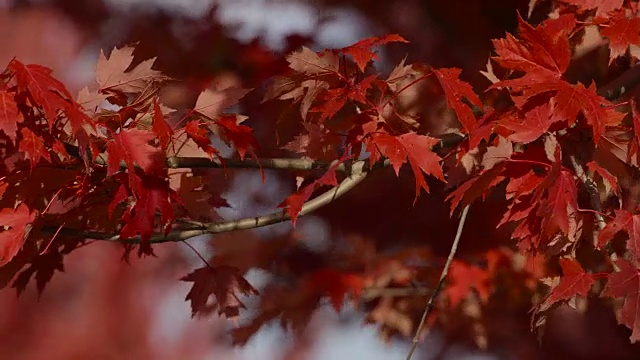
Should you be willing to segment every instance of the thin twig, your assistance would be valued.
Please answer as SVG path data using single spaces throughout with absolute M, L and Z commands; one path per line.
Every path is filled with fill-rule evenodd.
M 441 290 L 448 273 L 451 264 L 455 256 L 469 209 L 470 205 L 466 205 L 462 211 L 457 230 L 451 249 L 437 285 L 428 301 L 413 339 L 411 347 L 407 355 L 406 360 L 411 360 L 412 356 L 416 349 L 419 341 L 420 334 L 425 324 L 427 318 L 433 307 L 434 303 L 438 296 Z
M 180 241 L 201 235 L 218 233 L 257 228 L 289 220 L 290 216 L 283 210 L 262 216 L 245 218 L 237 220 L 211 223 L 203 223 L 200 228 L 183 230 L 172 231 L 165 236 L 164 234 L 154 234 L 149 241 L 152 243 L 160 243 L 174 241 Z M 369 172 L 364 170 L 368 161 L 357 161 L 352 166 L 351 175 L 344 180 L 337 186 L 323 193 L 310 201 L 306 202 L 299 213 L 300 216 L 310 213 L 328 204 L 338 198 L 361 182 L 367 176 Z M 142 239 L 138 236 L 126 239 L 121 239 L 118 235 L 99 232 L 65 228 L 60 231 L 60 235 L 81 238 L 116 241 L 127 243 L 140 243 Z M 42 227 L 42 232 L 51 232 L 56 230 L 57 228 L 53 226 Z

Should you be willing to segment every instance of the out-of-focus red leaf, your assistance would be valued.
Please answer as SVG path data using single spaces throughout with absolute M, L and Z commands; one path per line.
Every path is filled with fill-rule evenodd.
M 6 230 L 0 232 L 0 267 L 8 263 L 19 251 L 28 236 L 31 229 L 31 225 L 34 221 L 36 217 L 36 213 L 31 211 L 26 204 L 22 203 L 15 209 L 7 208 L 0 210 L 0 226 L 5 226 Z
M 0 128 L 11 140 L 15 142 L 17 134 L 17 124 L 23 121 L 21 114 L 19 113 L 17 105 L 14 99 L 14 94 L 7 92 L 6 89 L 0 89 Z
M 633 342 L 640 341 L 640 269 L 625 259 L 619 259 L 617 262 L 620 271 L 610 274 L 606 285 L 602 293 L 605 296 L 616 298 L 623 298 L 624 300 L 618 321 L 633 331 L 629 339 Z
M 197 269 L 182 278 L 181 281 L 193 282 L 192 287 L 186 297 L 186 301 L 190 301 L 193 316 L 198 314 L 205 315 L 217 310 L 219 314 L 231 319 L 237 318 L 240 308 L 245 308 L 244 304 L 239 300 L 241 295 L 249 296 L 258 294 L 257 290 L 245 279 L 237 268 L 226 266 L 218 266 L 212 267 L 207 266 Z M 215 302 L 208 302 L 211 296 L 215 297 Z
M 336 51 L 351 55 L 361 71 L 364 72 L 367 65 L 370 61 L 377 58 L 376 54 L 371 48 L 391 42 L 400 42 L 405 43 L 409 42 L 399 35 L 397 34 L 391 34 L 378 37 L 373 37 L 361 40 L 354 44 Z

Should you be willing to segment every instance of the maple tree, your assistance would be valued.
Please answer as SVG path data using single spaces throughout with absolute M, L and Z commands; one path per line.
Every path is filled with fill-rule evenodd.
M 155 69 L 155 58 L 136 59 L 134 46 L 117 47 L 101 52 L 96 65 L 96 85 L 73 95 L 49 68 L 12 59 L 0 75 L 0 225 L 0 284 L 22 293 L 32 281 L 41 293 L 69 254 L 99 239 L 122 245 L 125 258 L 154 255 L 166 243 L 213 235 L 213 255 L 180 278 L 192 286 L 185 296 L 195 317 L 216 314 L 234 320 L 257 299 L 252 317 L 231 331 L 235 344 L 244 344 L 262 327 L 275 319 L 286 329 L 301 333 L 314 311 L 326 301 L 339 313 L 347 300 L 367 313 L 366 322 L 377 324 L 384 338 L 399 335 L 418 344 L 428 328 L 454 329 L 462 322 L 473 324 L 470 336 L 478 347 L 490 347 L 492 319 L 483 315 L 503 302 L 531 310 L 531 331 L 543 335 L 549 319 L 558 308 L 599 301 L 610 307 L 632 343 L 640 342 L 640 198 L 637 189 L 640 118 L 637 99 L 640 21 L 637 2 L 561 0 L 545 4 L 529 3 L 530 14 L 544 6 L 545 15 L 539 22 L 518 14 L 516 31 L 494 40 L 484 76 L 491 84 L 480 89 L 464 79 L 462 69 L 402 61 L 386 73 L 376 67 L 379 47 L 407 44 L 405 37 L 393 34 L 364 39 L 344 48 L 315 51 L 303 45 L 270 64 L 271 73 L 245 88 L 239 80 L 231 84 L 211 79 L 196 82 L 198 95 L 189 106 L 170 107 L 164 93 L 181 78 Z M 364 240 L 352 236 L 319 256 L 305 249 L 296 230 L 301 218 L 356 195 L 351 190 L 367 186 L 368 179 L 391 170 L 400 184 L 411 173 L 411 195 L 404 208 L 419 209 L 423 200 L 443 203 L 447 224 L 458 230 L 439 232 L 434 236 L 445 250 L 419 243 L 376 250 Z M 218 183 L 239 169 L 254 169 L 267 186 L 266 172 L 278 172 L 297 185 L 270 212 L 226 221 L 214 210 L 229 206 Z M 588 29 L 597 31 L 609 52 L 602 66 L 606 75 L 576 78 L 573 70 Z M 218 234 L 257 228 L 290 221 L 290 233 L 266 240 L 247 233 L 231 239 Z M 444 116 L 437 121 L 407 105 L 411 91 L 425 92 Z M 269 273 L 273 278 L 260 288 L 246 279 L 247 272 L 256 269 Z M 251 113 L 277 109 L 278 120 L 262 124 Z M 469 240 L 487 243 L 480 251 L 458 252 Z M 260 104 L 243 116 L 243 102 L 259 97 Z M 472 213 L 494 214 L 471 222 L 465 218 Z M 269 140 L 257 135 L 268 126 Z M 350 217 L 336 210 L 332 216 Z

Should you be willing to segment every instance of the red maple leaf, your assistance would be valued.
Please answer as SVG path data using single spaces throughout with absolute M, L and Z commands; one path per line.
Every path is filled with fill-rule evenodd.
M 606 16 L 608 12 L 620 8 L 623 4 L 623 0 L 561 0 L 562 2 L 573 5 L 577 6 L 581 11 L 588 11 L 596 8 L 596 16 Z
M 23 245 L 31 229 L 31 225 L 34 221 L 36 217 L 36 213 L 30 211 L 29 207 L 22 202 L 16 209 L 10 208 L 5 208 L 0 211 L 0 225 L 6 229 L 0 232 L 0 268 L 8 263 L 18 252 Z
M 51 162 L 51 160 L 49 152 L 42 140 L 43 139 L 28 128 L 24 127 L 21 130 L 22 137 L 20 141 L 19 148 L 31 162 L 31 168 L 33 169 L 40 160 L 41 158 L 45 158 L 47 161 Z
M 534 28 L 518 15 L 520 40 L 508 33 L 506 38 L 493 40 L 493 44 L 498 55 L 494 60 L 504 68 L 525 72 L 525 77 L 552 78 L 560 78 L 570 64 L 571 48 L 567 36 L 575 26 L 576 22 L 574 16 L 564 16 L 544 23 Z
M 627 248 L 636 259 L 640 259 L 640 215 L 635 215 L 625 210 L 615 210 L 615 218 L 607 223 L 606 225 L 598 235 L 598 246 L 601 247 L 611 241 L 616 234 L 621 231 L 624 231 L 628 234 L 629 238 L 627 242 Z
M 492 276 L 491 271 L 456 260 L 451 263 L 449 274 L 450 283 L 445 287 L 444 292 L 448 297 L 450 306 L 455 307 L 463 300 L 469 296 L 471 289 L 475 289 L 482 303 L 486 303 L 489 299 L 494 287 L 489 282 Z
M 96 79 L 100 87 L 100 93 L 109 90 L 127 93 L 138 93 L 143 91 L 151 82 L 170 79 L 158 71 L 152 69 L 155 58 L 144 60 L 134 67 L 130 68 L 133 58 L 134 47 L 124 47 L 119 49 L 114 47 L 108 59 L 106 58 L 105 53 L 101 51 L 96 68 Z
M 177 193 L 170 188 L 166 180 L 148 176 L 141 177 L 134 175 L 131 188 L 135 196 L 135 203 L 125 211 L 123 218 L 125 224 L 121 230 L 120 237 L 126 239 L 134 236 L 139 233 L 142 240 L 145 241 L 149 240 L 153 234 L 156 210 L 160 213 L 160 222 L 166 236 L 170 229 L 175 216 L 172 203 L 178 201 Z
M 68 99 L 72 99 L 72 97 L 64 85 L 59 81 L 51 76 L 52 70 L 40 65 L 25 65 L 14 58 L 7 67 L 11 71 L 15 72 L 16 81 L 20 92 L 28 91 L 35 102 L 35 105 L 42 107 L 47 119 L 50 128 L 52 128 L 57 116 L 58 110 L 65 108 L 67 103 L 62 96 Z
M 570 218 L 578 210 L 577 197 L 577 189 L 573 174 L 566 170 L 562 170 L 555 176 L 554 171 L 551 171 L 548 180 L 551 184 L 547 191 L 547 197 L 543 199 L 538 210 L 538 215 L 544 218 L 543 224 L 544 230 L 547 235 L 555 234 L 558 229 L 567 235 L 570 231 Z
M 134 174 L 134 165 L 138 165 L 146 174 L 162 174 L 164 167 L 164 158 L 161 150 L 149 144 L 155 137 L 154 133 L 150 131 L 138 129 L 123 129 L 122 131 L 114 135 L 112 140 L 107 144 L 108 160 L 108 174 L 112 175 L 120 170 L 120 161 L 124 162 L 130 174 Z
M 560 279 L 560 281 L 550 292 L 547 299 L 549 305 L 559 301 L 569 299 L 577 295 L 586 296 L 595 281 L 593 274 L 586 273 L 579 263 L 575 259 L 563 258 L 560 261 L 560 265 L 562 269 L 563 275 Z
M 520 118 L 517 113 L 512 113 L 508 116 L 500 117 L 499 125 L 514 133 L 508 136 L 508 139 L 514 142 L 519 142 L 525 144 L 532 142 L 536 140 L 546 133 L 549 128 L 554 122 L 551 116 L 551 103 L 545 103 L 530 110 L 525 113 L 523 118 Z
M 371 166 L 383 156 L 388 158 L 397 176 L 401 166 L 408 160 L 416 179 L 416 201 L 420 193 L 420 189 L 424 189 L 428 192 L 429 188 L 423 175 L 423 171 L 426 175 L 431 175 L 444 182 L 444 175 L 440 163 L 441 159 L 437 154 L 432 151 L 432 147 L 439 142 L 439 140 L 428 136 L 422 135 L 412 132 L 398 136 L 394 136 L 384 133 L 377 132 L 371 133 L 366 142 L 368 150 L 371 154 L 370 160 Z
M 610 55 L 609 65 L 613 62 L 614 59 L 625 54 L 630 45 L 640 45 L 640 18 L 635 16 L 627 17 L 624 9 L 615 12 L 615 15 L 611 17 L 606 25 L 601 25 L 599 33 L 609 39 Z
M 389 34 L 381 37 L 373 37 L 361 40 L 354 44 L 338 50 L 335 52 L 341 52 L 352 56 L 361 71 L 364 72 L 367 65 L 370 61 L 377 58 L 377 56 L 371 48 L 391 42 L 401 42 L 405 43 L 409 42 L 399 35 L 397 34 Z
M 225 115 L 227 116 L 222 116 L 216 119 L 215 122 L 221 129 L 223 133 L 223 140 L 230 142 L 234 145 L 242 161 L 248 151 L 255 159 L 256 157 L 255 151 L 259 149 L 258 143 L 253 134 L 253 129 L 247 126 L 238 124 L 236 115 Z
M 314 272 L 306 276 L 303 281 L 305 285 L 305 289 L 309 295 L 324 295 L 328 296 L 334 309 L 339 313 L 341 309 L 346 294 L 351 293 L 354 299 L 358 299 L 362 291 L 364 284 L 364 280 L 361 275 L 343 272 L 330 268 L 326 268 Z
M 11 140 L 15 142 L 17 133 L 17 124 L 23 121 L 21 114 L 19 113 L 17 104 L 14 99 L 14 95 L 8 92 L 4 89 L 0 89 L 0 128 Z
M 219 153 L 216 149 L 211 146 L 211 141 L 209 136 L 209 132 L 205 129 L 200 127 L 198 120 L 192 120 L 187 123 L 185 127 L 185 131 L 188 137 L 194 141 L 198 146 L 208 154 L 210 158 L 213 158 L 213 155 L 218 155 Z
M 350 157 L 344 156 L 331 166 L 322 176 L 311 183 L 303 187 L 285 199 L 282 203 L 277 206 L 280 208 L 285 208 L 287 213 L 291 219 L 294 226 L 295 226 L 298 217 L 305 203 L 311 196 L 316 189 L 322 186 L 338 186 L 336 175 L 336 169 L 340 164 Z
M 440 69 L 432 69 L 438 79 L 442 87 L 449 107 L 454 110 L 459 121 L 468 132 L 472 132 L 477 126 L 476 119 L 472 109 L 466 104 L 462 102 L 462 98 L 466 98 L 471 104 L 481 108 L 483 105 L 480 99 L 468 83 L 459 79 L 462 70 L 455 68 L 444 68 Z
M 621 309 L 618 321 L 633 331 L 629 339 L 633 342 L 640 341 L 640 270 L 630 262 L 625 259 L 619 259 L 616 263 L 621 271 L 610 274 L 606 285 L 602 293 L 605 296 L 616 298 L 624 298 L 624 302 Z
M 157 98 L 154 98 L 153 103 L 154 108 L 153 121 L 153 125 L 152 129 L 158 138 L 160 144 L 163 149 L 166 149 L 171 139 L 173 133 L 173 129 L 168 125 L 164 118 L 162 111 L 158 102 Z
M 240 308 L 245 308 L 244 304 L 240 301 L 240 295 L 257 295 L 258 291 L 243 277 L 241 272 L 237 268 L 228 266 L 220 266 L 212 267 L 207 266 L 197 269 L 182 278 L 181 281 L 193 282 L 193 285 L 185 299 L 191 303 L 192 315 L 200 314 L 205 315 L 215 310 L 226 317 L 231 319 L 237 318 Z M 216 301 L 210 304 L 209 298 L 213 295 Z

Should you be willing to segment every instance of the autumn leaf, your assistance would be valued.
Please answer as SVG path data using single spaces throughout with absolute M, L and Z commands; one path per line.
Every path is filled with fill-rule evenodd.
M 119 49 L 114 47 L 108 59 L 106 57 L 103 51 L 101 51 L 96 68 L 96 79 L 102 92 L 109 90 L 119 91 L 125 93 L 137 93 L 141 92 L 152 82 L 164 81 L 170 79 L 159 71 L 151 69 L 156 58 L 145 60 L 141 62 L 133 68 L 129 69 L 133 59 L 134 47 L 124 47 Z
M 606 16 L 610 11 L 615 10 L 619 8 L 623 5 L 623 0 L 561 0 L 562 2 L 573 5 L 577 6 L 581 11 L 587 11 L 591 10 L 596 9 L 596 16 Z
M 618 319 L 619 323 L 623 324 L 633 331 L 629 339 L 633 342 L 640 341 L 640 270 L 626 259 L 619 259 L 616 263 L 620 270 L 609 275 L 607 283 L 602 293 L 603 296 L 607 296 L 615 298 L 623 298 L 624 300 Z
M 220 117 L 215 120 L 215 124 L 218 125 L 222 132 L 222 139 L 233 144 L 242 161 L 248 151 L 254 158 L 256 158 L 255 152 L 259 149 L 258 143 L 253 134 L 253 129 L 244 125 L 238 124 L 236 115 L 228 115 Z
M 252 90 L 248 89 L 229 87 L 231 88 L 219 89 L 206 89 L 199 95 L 195 105 L 194 110 L 210 119 L 214 119 L 221 115 L 223 111 L 233 105 L 237 104 L 239 100 Z
M 17 124 L 23 121 L 21 114 L 19 113 L 17 104 L 14 99 L 14 94 L 9 93 L 6 89 L 0 89 L 0 128 L 11 140 L 15 142 L 17 134 Z
M 319 294 L 328 296 L 335 311 L 340 312 L 346 295 L 350 293 L 354 299 L 358 299 L 362 292 L 364 284 L 364 280 L 361 275 L 343 272 L 330 268 L 326 268 L 314 272 L 306 276 L 303 281 L 305 285 L 305 290 L 310 294 Z
M 165 235 L 169 232 L 175 216 L 172 204 L 179 201 L 176 192 L 171 189 L 166 180 L 148 176 L 144 176 L 140 177 L 136 175 L 131 178 L 134 179 L 131 187 L 134 193 L 136 200 L 134 204 L 126 210 L 123 219 L 125 224 L 120 232 L 120 237 L 126 239 L 139 234 L 143 242 L 149 240 L 153 234 L 156 213 L 156 209 L 160 215 L 160 223 Z
M 21 130 L 21 135 L 22 135 L 19 146 L 20 151 L 24 152 L 25 156 L 30 160 L 32 169 L 37 165 L 41 158 L 45 159 L 49 162 L 51 162 L 51 158 L 48 150 L 43 142 L 43 139 L 28 128 L 24 127 Z
M 22 203 L 16 208 L 3 208 L 0 212 L 0 224 L 5 230 L 0 232 L 0 268 L 8 263 L 18 252 L 23 245 L 29 234 L 33 223 L 36 217 L 36 212 L 32 212 L 26 204 Z
M 305 186 L 286 198 L 283 202 L 278 205 L 279 208 L 284 208 L 291 219 L 293 226 L 295 226 L 300 212 L 305 203 L 311 196 L 316 189 L 323 186 L 338 186 L 336 175 L 336 168 L 343 162 L 345 161 L 350 157 L 344 156 L 335 163 L 320 177 L 311 183 Z
M 62 109 L 66 106 L 66 102 L 63 96 L 67 99 L 72 99 L 71 95 L 63 84 L 59 81 L 51 76 L 52 70 L 40 65 L 25 65 L 14 58 L 9 64 L 7 68 L 15 73 L 16 80 L 19 92 L 28 91 L 35 102 L 34 105 L 42 107 L 50 128 L 52 128 L 56 120 L 58 111 Z
M 198 120 L 192 120 L 187 123 L 185 127 L 185 131 L 188 137 L 194 141 L 198 146 L 208 154 L 210 158 L 213 158 L 213 155 L 218 155 L 219 153 L 216 149 L 211 146 L 211 141 L 209 137 L 209 132 L 204 128 L 200 127 Z
M 166 149 L 171 140 L 173 134 L 173 130 L 165 120 L 163 113 L 157 98 L 154 98 L 153 103 L 153 122 L 152 129 L 159 141 L 162 148 Z
M 552 235 L 558 230 L 565 234 L 570 234 L 570 220 L 578 209 L 577 198 L 577 189 L 573 174 L 566 170 L 561 170 L 556 178 L 551 172 L 549 181 L 551 184 L 547 191 L 547 197 L 542 200 L 538 211 L 538 215 L 544 218 L 544 230 L 547 235 Z
M 482 108 L 482 102 L 468 83 L 459 79 L 462 70 L 454 68 L 433 69 L 433 71 L 441 85 L 447 100 L 447 106 L 454 110 L 460 122 L 468 132 L 474 131 L 477 125 L 475 116 L 472 109 L 466 104 L 462 102 L 462 98 L 466 98 L 472 105 Z
M 550 292 L 547 299 L 548 304 L 550 305 L 559 301 L 569 299 L 577 295 L 583 296 L 587 296 L 587 295 L 595 281 L 593 274 L 586 273 L 579 263 L 575 259 L 563 258 L 560 261 L 560 265 L 562 269 L 563 276 L 560 277 L 560 281 Z
M 298 51 L 287 56 L 287 60 L 290 68 L 300 73 L 307 75 L 316 75 L 328 73 L 337 73 L 339 70 L 339 62 L 337 56 L 330 52 L 317 53 L 307 47 L 303 47 Z
M 624 9 L 616 11 L 615 15 L 610 18 L 608 23 L 600 27 L 600 34 L 608 38 L 609 39 L 610 57 L 609 64 L 611 64 L 615 58 L 619 57 L 625 54 L 630 45 L 640 46 L 640 18 L 634 15 L 627 17 Z
M 488 269 L 485 269 L 456 260 L 451 263 L 449 274 L 449 284 L 445 287 L 444 292 L 449 300 L 449 305 L 453 308 L 458 306 L 462 301 L 468 297 L 473 289 L 476 291 L 482 303 L 486 303 L 493 291 L 493 286 L 490 282 L 492 275 Z
M 598 246 L 602 247 L 611 241 L 616 234 L 621 231 L 625 231 L 628 235 L 627 248 L 634 257 L 636 259 L 640 259 L 640 215 L 636 215 L 624 210 L 615 210 L 615 216 L 613 220 L 608 222 L 606 225 L 598 235 Z
M 112 175 L 120 170 L 120 161 L 124 162 L 130 174 L 134 173 L 134 166 L 137 165 L 147 174 L 162 174 L 164 166 L 164 158 L 161 150 L 149 144 L 155 137 L 154 133 L 150 131 L 138 129 L 125 129 L 115 134 L 107 146 L 108 158 L 108 175 Z
M 367 151 L 371 152 L 370 164 L 377 162 L 381 155 L 389 159 L 394 170 L 398 176 L 400 167 L 408 161 L 414 174 L 416 181 L 416 194 L 415 201 L 419 196 L 421 188 L 428 192 L 429 188 L 423 174 L 431 175 L 444 182 L 444 175 L 440 163 L 441 159 L 437 154 L 432 151 L 432 147 L 439 142 L 439 140 L 425 135 L 419 135 L 413 132 L 410 132 L 399 136 L 394 136 L 383 133 L 372 133 L 369 140 L 367 140 Z
M 197 269 L 182 278 L 181 281 L 193 282 L 192 287 L 186 297 L 186 300 L 191 302 L 192 316 L 199 314 L 205 315 L 216 310 L 220 314 L 230 319 L 234 319 L 238 316 L 240 308 L 245 308 L 245 305 L 240 301 L 240 296 L 258 295 L 258 291 L 245 279 L 237 268 L 226 266 L 218 266 L 214 267 L 206 266 Z M 215 302 L 208 302 L 211 295 L 215 298 Z
M 367 65 L 370 61 L 376 59 L 377 57 L 376 53 L 371 48 L 392 42 L 396 42 L 409 43 L 404 38 L 397 34 L 389 34 L 379 37 L 373 37 L 361 40 L 354 44 L 338 50 L 335 52 L 341 52 L 352 56 L 360 71 L 364 72 Z

